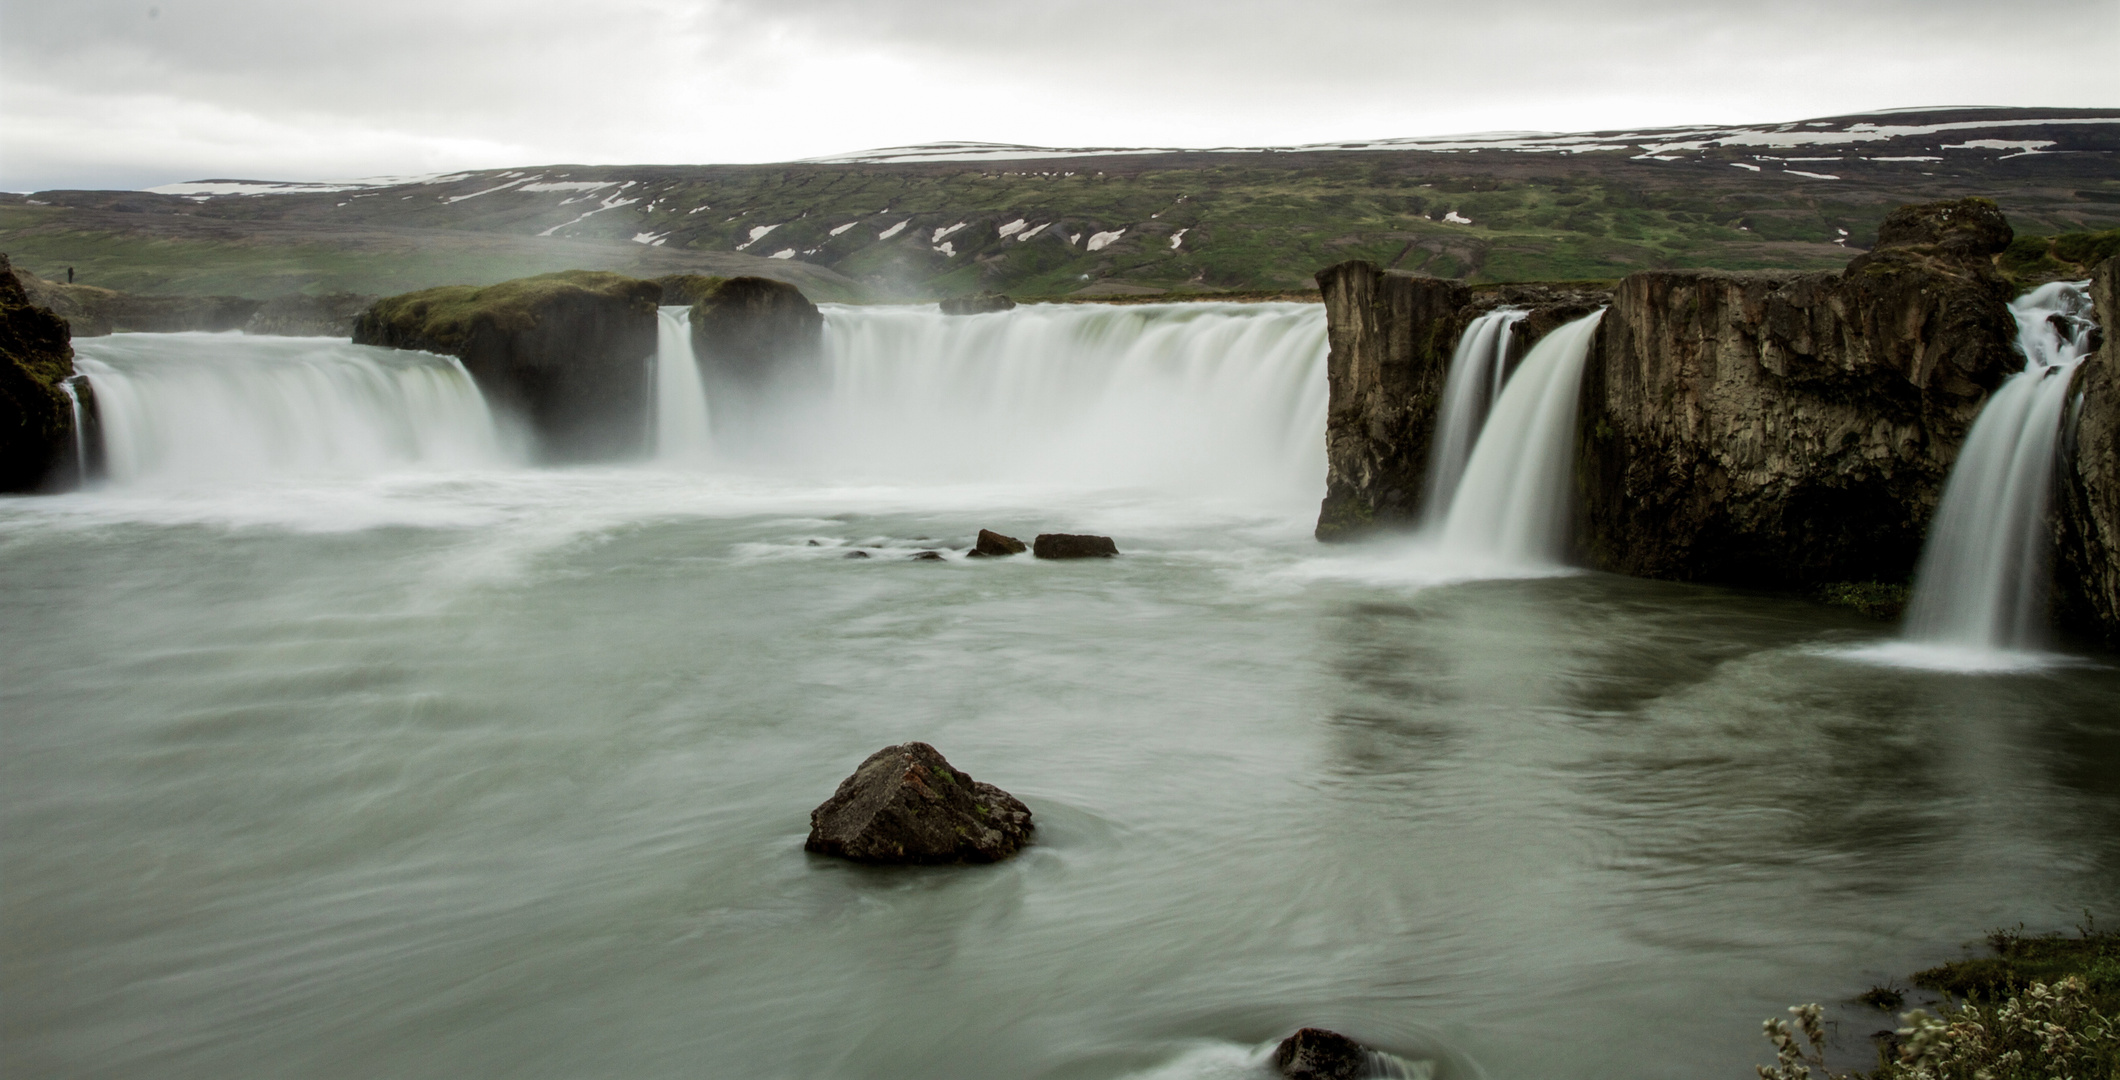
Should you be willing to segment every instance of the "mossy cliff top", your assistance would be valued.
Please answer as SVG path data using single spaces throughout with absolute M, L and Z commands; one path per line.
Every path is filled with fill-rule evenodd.
M 488 286 L 446 286 L 380 299 L 359 317 L 355 341 L 425 349 L 463 357 L 475 332 L 481 324 L 506 336 L 536 329 L 544 312 L 582 300 L 620 301 L 652 310 L 662 299 L 664 285 L 609 272 L 572 270 L 539 275 Z

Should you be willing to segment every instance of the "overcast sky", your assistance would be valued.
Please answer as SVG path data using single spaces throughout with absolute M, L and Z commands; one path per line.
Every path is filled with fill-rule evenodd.
M 774 161 L 943 139 L 1051 145 L 1255 145 L 1493 130 L 1582 130 L 1642 125 L 1761 122 L 1921 105 L 2120 106 L 2111 59 L 2120 53 L 2119 0 L 896 0 L 0 0 L 0 189 L 136 187 L 197 178 L 325 179 L 546 163 L 689 163 Z

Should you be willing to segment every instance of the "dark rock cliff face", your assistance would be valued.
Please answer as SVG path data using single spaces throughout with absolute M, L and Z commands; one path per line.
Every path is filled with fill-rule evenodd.
M 1329 408 L 1327 424 L 1328 487 L 1316 531 L 1319 540 L 1349 539 L 1376 528 L 1412 525 L 1422 514 L 1426 472 L 1448 368 L 1460 336 L 1475 317 L 1500 305 L 1531 312 L 1514 330 L 1518 358 L 1549 331 L 1604 304 L 1606 291 L 1588 286 L 1510 285 L 1470 288 L 1458 282 L 1380 268 L 1360 260 L 1337 264 L 1316 275 L 1327 311 Z
M 693 305 L 690 317 L 694 347 L 700 362 L 716 433 L 741 435 L 763 422 L 790 397 L 814 390 L 822 382 L 822 314 L 796 287 L 772 279 L 744 276 L 722 281 Z
M 2008 226 L 1984 199 L 1895 210 L 1876 250 L 1855 259 L 1843 274 L 1778 275 L 1665 270 L 1631 275 L 1620 284 L 1586 372 L 1578 465 L 1584 555 L 1596 567 L 1639 576 L 1791 587 L 1845 580 L 1905 580 L 1917 560 L 1927 524 L 1962 440 L 1990 391 L 2022 363 L 2007 303 L 2012 292 L 1988 261 L 2009 239 Z
M 652 403 L 652 362 L 657 346 L 656 306 L 663 293 L 659 284 L 602 272 L 567 271 L 481 287 L 451 286 L 379 300 L 357 318 L 352 339 L 357 343 L 428 351 L 460 357 L 491 405 L 526 420 L 542 458 L 549 461 L 598 461 L 637 455 L 645 450 Z
M 2104 343 L 2098 353 L 2078 367 L 2057 486 L 2055 571 L 2057 615 L 2064 625 L 2102 638 L 2110 644 L 2120 644 L 2120 259 L 2108 259 L 2094 270 L 2092 293 Z
M 55 464 L 70 452 L 73 440 L 73 409 L 60 383 L 73 374 L 73 355 L 68 324 L 50 309 L 32 304 L 5 255 L 0 253 L 0 491 L 15 492 L 34 490 L 48 482 Z

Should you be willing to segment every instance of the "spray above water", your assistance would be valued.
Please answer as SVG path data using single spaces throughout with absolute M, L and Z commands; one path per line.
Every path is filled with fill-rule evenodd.
M 2019 327 L 2018 345 L 2026 360 L 2025 369 L 2006 380 L 1980 412 L 1950 474 L 1921 559 L 1904 635 L 1909 642 L 1963 653 L 1967 664 L 1983 667 L 1982 655 L 2036 649 L 2046 641 L 2047 517 L 2057 447 L 2072 373 L 2089 351 L 2091 323 L 2087 282 L 2047 284 L 2023 295 L 2010 305 Z

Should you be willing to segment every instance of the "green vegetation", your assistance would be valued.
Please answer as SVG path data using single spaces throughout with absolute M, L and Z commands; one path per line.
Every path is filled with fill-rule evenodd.
M 1996 931 L 1986 941 L 1995 955 L 1947 963 L 1915 974 L 1913 984 L 1948 995 L 1935 1015 L 1919 1008 L 1902 1015 L 1904 1025 L 1881 1051 L 1879 1068 L 1867 1073 L 1825 1074 L 1823 1009 L 1814 1003 L 1789 1009 L 1796 1023 L 1770 1018 L 1764 1032 L 1776 1049 L 1776 1064 L 1757 1070 L 1762 1080 L 1807 1080 L 1815 1068 L 1832 1080 L 2033 1080 L 2063 1077 L 2104 1080 L 2120 1077 L 2120 934 L 2097 930 L 2089 918 L 2076 935 L 2025 935 L 2020 929 Z M 1894 1010 L 1904 1001 L 1897 987 L 1874 988 L 1857 999 L 1874 1007 Z
M 534 327 L 537 310 L 564 294 L 585 292 L 609 297 L 642 299 L 653 302 L 661 297 L 661 285 L 606 272 L 576 270 L 539 275 L 488 286 L 444 286 L 378 300 L 364 320 L 372 318 L 380 325 L 389 325 L 431 344 L 436 350 L 460 355 L 473 326 L 483 319 L 504 332 Z
M 2087 278 L 2096 264 L 2120 254 L 2120 228 L 2098 232 L 2072 232 L 2049 236 L 2019 236 L 1998 259 L 1998 268 L 2017 285 L 2026 286 L 2052 281 Z
M 1826 604 L 1851 608 L 1868 617 L 1884 620 L 1896 619 L 1901 615 L 1911 596 L 1910 585 L 1869 581 L 1865 582 L 1845 582 L 1828 584 L 1819 591 L 1818 598 Z

